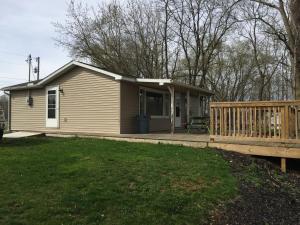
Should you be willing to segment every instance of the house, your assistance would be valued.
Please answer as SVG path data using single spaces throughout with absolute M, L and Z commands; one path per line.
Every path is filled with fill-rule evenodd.
M 107 71 L 91 65 L 76 61 L 72 61 L 45 77 L 44 79 L 2 88 L 9 96 L 10 107 L 9 111 L 9 129 L 13 131 L 28 131 L 64 133 L 107 133 L 112 134 L 133 133 L 137 133 L 137 115 L 145 114 L 150 116 L 150 123 L 149 121 L 150 132 L 167 131 L 174 131 L 175 128 L 180 128 L 188 121 L 191 116 L 203 115 L 207 109 L 208 97 L 212 95 L 210 91 L 194 86 L 178 83 L 170 79 L 147 79 L 121 75 Z

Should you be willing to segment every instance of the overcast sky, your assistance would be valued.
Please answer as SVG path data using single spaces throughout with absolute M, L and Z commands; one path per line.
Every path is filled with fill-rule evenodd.
M 55 42 L 53 39 L 56 35 L 52 22 L 63 21 L 66 15 L 66 11 L 69 0 L 0 0 L 0 87 L 6 86 L 22 82 L 26 82 L 28 78 L 28 66 L 25 61 L 29 53 L 34 57 L 41 56 L 41 77 L 43 77 L 54 71 L 59 67 L 71 60 L 67 51 L 60 47 L 56 46 Z M 102 0 L 84 0 L 89 4 L 94 5 Z

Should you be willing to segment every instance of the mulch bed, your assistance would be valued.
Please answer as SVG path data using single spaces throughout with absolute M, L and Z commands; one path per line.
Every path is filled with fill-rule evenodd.
M 231 152 L 219 151 L 230 164 L 233 173 L 239 184 L 239 194 L 237 198 L 231 200 L 231 202 L 218 205 L 217 209 L 211 215 L 211 224 L 216 225 L 246 225 L 259 224 L 271 225 L 276 224 L 289 225 L 300 225 L 300 174 L 296 172 L 289 172 L 286 174 L 281 173 L 278 165 L 261 158 L 257 158 Z

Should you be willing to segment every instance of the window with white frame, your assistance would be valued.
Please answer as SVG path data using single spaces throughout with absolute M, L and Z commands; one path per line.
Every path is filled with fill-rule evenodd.
M 48 93 L 48 119 L 55 119 L 56 117 L 56 90 L 49 90 Z
M 154 117 L 167 117 L 169 116 L 170 108 L 170 96 L 167 92 L 152 90 L 141 88 L 139 93 L 140 115 L 146 115 Z

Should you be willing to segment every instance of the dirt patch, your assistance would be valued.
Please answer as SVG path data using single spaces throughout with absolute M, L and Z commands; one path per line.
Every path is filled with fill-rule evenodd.
M 176 189 L 182 189 L 189 192 L 193 192 L 198 191 L 203 188 L 208 186 L 207 185 L 206 182 L 201 178 L 196 179 L 198 180 L 178 180 L 172 181 L 172 182 L 171 186 Z
M 223 157 L 229 162 L 232 172 L 239 182 L 239 196 L 228 203 L 219 205 L 216 210 L 212 213 L 210 224 L 217 225 L 221 225 L 228 224 L 233 225 L 272 224 L 293 225 L 300 224 L 300 177 L 299 173 L 291 173 L 283 174 L 275 164 L 263 159 L 248 156 L 230 152 L 220 151 Z

